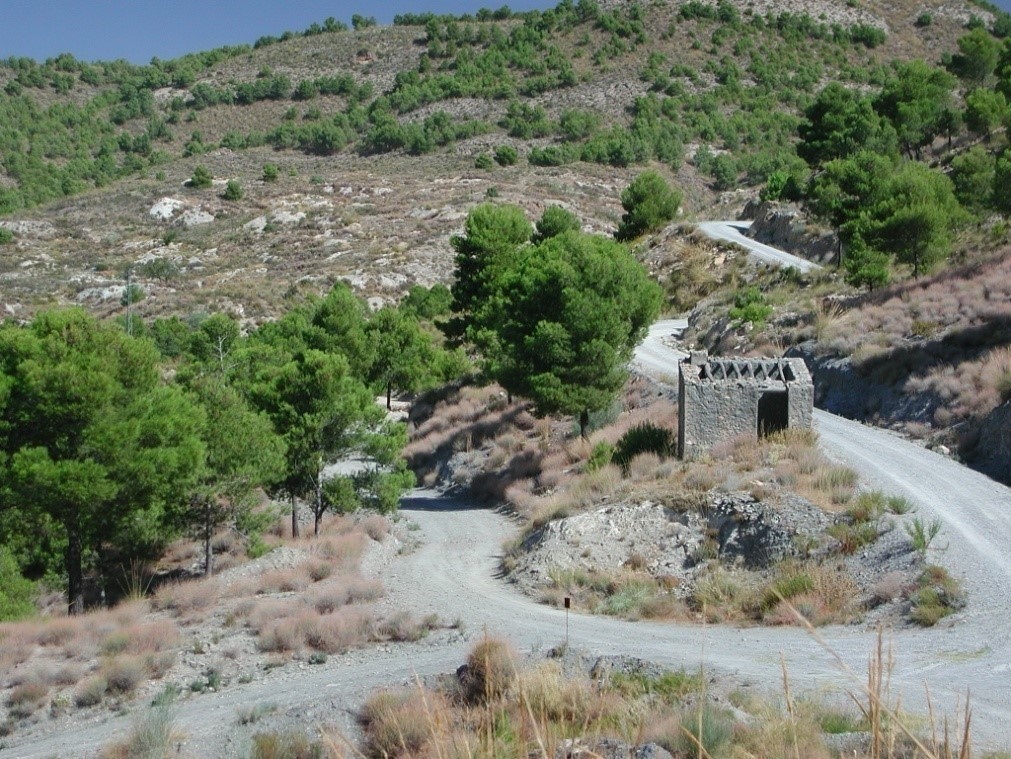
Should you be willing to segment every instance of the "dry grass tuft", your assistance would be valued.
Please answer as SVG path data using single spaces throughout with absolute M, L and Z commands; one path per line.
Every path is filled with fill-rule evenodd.
M 382 691 L 369 698 L 363 706 L 360 715 L 367 732 L 366 754 L 378 758 L 386 757 L 426 755 L 425 749 L 430 740 L 436 739 L 447 730 L 442 718 L 448 711 L 448 703 L 437 694 L 417 689 L 406 691 Z M 432 752 L 436 757 L 442 753 Z
M 204 619 L 211 608 L 219 600 L 221 593 L 220 582 L 215 578 L 181 581 L 166 584 L 159 588 L 152 600 L 154 608 L 168 611 L 185 622 L 192 622 Z
M 464 688 L 468 699 L 475 703 L 479 703 L 499 698 L 511 687 L 517 676 L 517 655 L 510 645 L 502 639 L 486 637 L 473 648 L 468 656 Z
M 135 656 L 117 656 L 106 660 L 102 665 L 101 673 L 106 682 L 109 691 L 116 694 L 129 694 L 137 687 L 147 674 L 147 668 L 144 658 Z
M 358 532 L 333 535 L 325 534 L 313 540 L 309 547 L 309 551 L 314 555 L 329 562 L 334 567 L 335 571 L 340 571 L 344 567 L 350 566 L 359 560 L 364 550 L 364 543 L 362 534 Z
M 293 653 L 307 648 L 329 654 L 342 653 L 375 638 L 378 625 L 373 612 L 362 609 L 346 609 L 337 614 L 322 614 L 310 609 L 304 609 L 282 618 L 273 618 L 262 623 L 258 630 L 258 646 L 261 651 L 276 653 Z
M 12 715 L 23 717 L 29 715 L 41 707 L 49 692 L 49 688 L 46 683 L 36 680 L 22 682 L 13 688 L 7 696 L 6 702 Z
M 92 676 L 81 682 L 75 690 L 73 698 L 75 706 L 82 708 L 98 705 L 102 701 L 108 689 L 108 683 L 102 676 Z
M 384 516 L 373 514 L 362 520 L 360 524 L 361 529 L 373 540 L 377 542 L 381 542 L 389 532 L 391 528 L 390 521 Z
M 138 716 L 126 737 L 103 748 L 99 755 L 100 759 L 165 759 L 176 753 L 172 748 L 178 737 L 174 722 L 174 716 L 169 707 L 158 706 Z

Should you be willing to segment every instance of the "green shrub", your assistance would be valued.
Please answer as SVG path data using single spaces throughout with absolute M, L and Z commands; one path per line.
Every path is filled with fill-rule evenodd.
M 579 153 L 577 148 L 565 145 L 552 145 L 542 148 L 533 148 L 529 151 L 528 160 L 531 165 L 542 166 L 559 166 L 574 162 L 578 157 Z
M 579 219 L 571 212 L 561 207 L 552 205 L 546 208 L 541 217 L 537 222 L 535 234 L 532 240 L 535 244 L 559 235 L 568 231 L 578 231 L 582 228 Z
M 487 153 L 480 153 L 475 159 L 474 165 L 476 169 L 488 170 L 493 168 L 494 164 L 493 158 Z
M 808 573 L 803 571 L 797 571 L 779 578 L 764 591 L 761 601 L 761 607 L 764 612 L 770 610 L 783 600 L 789 600 L 814 589 L 814 581 Z
M 875 490 L 860 493 L 854 500 L 847 510 L 847 515 L 856 523 L 866 523 L 877 519 L 887 510 L 888 500 L 883 491 Z
M 959 583 L 941 567 L 936 565 L 928 565 L 918 580 L 919 589 L 911 597 L 912 607 L 910 615 L 912 621 L 923 626 L 933 626 L 945 617 L 964 607 L 965 603 L 964 595 Z
M 622 583 L 609 593 L 602 605 L 600 610 L 609 615 L 631 618 L 645 617 L 644 611 L 657 595 L 658 588 L 654 580 L 635 578 Z
M 708 704 L 703 704 L 684 714 L 681 720 L 681 729 L 672 745 L 661 744 L 676 756 L 706 756 L 723 755 L 721 749 L 728 745 L 733 735 L 735 722 L 733 716 L 728 710 Z
M 14 238 L 13 232 L 9 229 L 5 227 L 0 227 L 0 245 L 8 244 L 12 242 Z
M 199 189 L 204 189 L 210 187 L 213 181 L 213 176 L 204 166 L 196 166 L 190 180 L 190 186 Z
M 494 152 L 494 160 L 501 166 L 510 166 L 516 164 L 518 157 L 518 152 L 514 147 L 507 145 L 497 146 Z
M 240 184 L 234 180 L 228 180 L 223 196 L 226 200 L 235 201 L 242 199 L 244 192 Z
M 277 180 L 279 175 L 279 171 L 276 165 L 268 163 L 263 166 L 262 173 L 262 178 L 264 182 L 273 182 Z
M 940 520 L 936 520 L 926 523 L 917 517 L 904 525 L 905 529 L 911 540 L 914 550 L 924 555 L 933 541 L 941 531 L 942 527 Z
M 641 672 L 624 673 L 616 672 L 611 675 L 609 687 L 629 697 L 638 697 L 644 695 L 655 695 L 672 705 L 678 703 L 687 695 L 701 692 L 706 687 L 702 675 L 681 670 L 667 671 L 658 677 L 653 677 Z
M 128 306 L 141 301 L 145 298 L 146 294 L 143 288 L 136 284 L 131 284 L 125 287 L 120 300 L 122 306 Z
M 585 467 L 586 472 L 592 472 L 600 469 L 612 462 L 615 449 L 614 446 L 604 441 L 595 444 L 587 461 Z
M 757 328 L 762 327 L 774 309 L 766 303 L 764 295 L 757 287 L 751 286 L 738 291 L 734 299 L 734 306 L 729 310 L 729 315 L 736 325 L 740 326 L 746 323 L 750 323 Z
M 655 171 L 648 171 L 637 176 L 623 192 L 621 196 L 622 206 L 626 211 L 615 235 L 616 239 L 625 241 L 634 239 L 646 233 L 660 229 L 676 216 L 682 197 L 681 192 L 670 187 L 664 179 Z
M 0 546 L 0 622 L 22 619 L 30 616 L 35 612 L 34 599 L 37 591 L 36 584 L 22 576 L 16 561 L 6 548 Z
M 143 276 L 167 282 L 179 276 L 180 272 L 179 266 L 174 262 L 167 258 L 156 258 L 137 266 L 138 270 Z
M 672 430 L 648 422 L 644 422 L 628 430 L 616 444 L 613 454 L 613 462 L 627 472 L 630 463 L 637 456 L 644 453 L 652 453 L 664 458 L 670 457 L 676 453 L 677 442 Z
M 887 285 L 890 280 L 890 258 L 887 253 L 875 250 L 858 241 L 854 240 L 844 257 L 843 266 L 845 273 L 844 277 L 846 282 L 855 287 L 865 287 L 870 290 Z
M 839 542 L 839 552 L 845 555 L 851 555 L 861 548 L 874 542 L 878 536 L 878 531 L 876 525 L 869 523 L 850 523 L 845 522 L 832 525 L 827 529 L 827 533 Z
M 925 12 L 919 15 L 916 20 L 915 25 L 920 28 L 925 28 L 931 26 L 933 19 L 932 14 Z

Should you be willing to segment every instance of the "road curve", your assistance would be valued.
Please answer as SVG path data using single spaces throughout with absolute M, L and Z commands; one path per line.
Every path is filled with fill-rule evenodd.
M 1011 697 L 1008 686 L 1011 669 L 1011 631 L 1008 624 L 1011 596 L 1011 489 L 975 471 L 886 430 L 871 427 L 816 409 L 814 419 L 820 441 L 827 454 L 857 471 L 865 485 L 910 498 L 917 511 L 902 519 L 940 520 L 944 528 L 929 552 L 929 560 L 944 566 L 963 583 L 969 595 L 969 605 L 951 624 L 935 630 L 899 630 L 894 635 L 902 666 L 892 680 L 916 699 L 916 686 L 928 685 L 933 696 L 944 689 L 952 699 L 971 690 L 975 714 L 974 734 L 1006 749 L 1011 743 Z M 662 382 L 677 376 L 677 361 L 684 355 L 669 337 L 684 330 L 685 320 L 667 320 L 656 323 L 637 352 L 633 365 Z M 838 629 L 825 631 L 826 640 L 840 653 L 847 651 L 846 639 L 840 640 Z M 772 645 L 787 643 L 789 631 L 774 631 Z M 854 659 L 849 665 L 858 670 L 861 664 Z
M 403 501 L 402 514 L 416 524 L 421 541 L 418 549 L 395 556 L 377 573 L 390 590 L 386 605 L 420 614 L 435 613 L 465 630 L 464 634 L 441 632 L 420 643 L 367 649 L 331 659 L 323 666 L 264 673 L 258 681 L 188 698 L 176 707 L 176 722 L 185 730 L 186 756 L 240 755 L 251 731 L 236 727 L 236 711 L 267 702 L 281 704 L 285 713 L 310 724 L 334 723 L 352 729 L 352 711 L 376 688 L 411 681 L 413 676 L 452 671 L 484 630 L 507 637 L 524 650 L 546 649 L 565 640 L 566 613 L 531 601 L 498 576 L 501 544 L 516 528 L 505 515 L 430 491 L 417 491 Z M 1011 633 L 1008 629 L 1008 580 L 1011 570 L 1011 490 L 886 431 L 866 427 L 819 411 L 815 416 L 816 426 L 828 453 L 855 468 L 869 484 L 908 496 L 916 505 L 920 519 L 942 519 L 945 528 L 931 557 L 963 579 L 970 593 L 970 606 L 952 624 L 929 630 L 903 629 L 889 633 L 896 652 L 891 691 L 908 711 L 926 713 L 928 693 L 935 710 L 950 713 L 971 689 L 975 746 L 1007 749 L 1011 743 Z M 799 629 L 710 627 L 626 621 L 573 614 L 568 620 L 569 642 L 594 653 L 638 656 L 673 666 L 703 667 L 774 692 L 779 688 L 781 656 L 786 663 L 794 692 L 860 691 L 876 633 L 853 626 L 827 628 L 819 632 L 825 645 Z M 130 727 L 130 715 L 79 724 L 69 718 L 43 728 L 49 732 L 9 736 L 0 757 L 85 757 Z M 670 338 L 684 328 L 684 321 L 659 322 L 636 353 L 635 366 L 665 382 L 676 376 L 678 354 Z M 857 676 L 853 680 L 841 671 L 839 659 Z
M 821 269 L 818 264 L 780 250 L 771 246 L 758 242 L 746 236 L 743 232 L 749 228 L 752 222 L 748 221 L 709 221 L 697 223 L 698 229 L 712 239 L 732 243 L 747 249 L 751 257 L 766 264 L 782 267 L 793 267 L 804 273 Z

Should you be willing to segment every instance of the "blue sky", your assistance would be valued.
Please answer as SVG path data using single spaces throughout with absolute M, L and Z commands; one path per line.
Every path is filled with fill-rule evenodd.
M 125 58 L 135 63 L 147 63 L 154 55 L 163 59 L 228 44 L 251 43 L 261 36 L 302 29 L 331 15 L 348 23 L 352 15 L 375 16 L 380 23 L 390 23 L 395 14 L 406 12 L 471 13 L 482 7 L 496 8 L 507 2 L 515 10 L 553 7 L 557 0 L 383 0 L 379 2 L 364 0 L 282 2 L 259 0 L 4 0 L 0 31 L 0 57 L 26 56 L 42 60 L 66 51 L 84 60 Z M 1011 11 L 1011 0 L 998 0 L 998 5 Z
M 513 10 L 554 7 L 556 0 L 348 0 L 296 0 L 292 2 L 256 0 L 3 0 L 0 21 L 0 60 L 15 55 L 43 60 L 66 51 L 85 61 L 124 58 L 135 63 L 147 63 L 154 56 L 166 59 L 227 44 L 252 43 L 260 36 L 303 29 L 330 16 L 349 24 L 352 15 L 374 16 L 381 23 L 390 24 L 395 14 L 408 12 L 471 13 L 483 7 L 495 9 L 507 3 Z

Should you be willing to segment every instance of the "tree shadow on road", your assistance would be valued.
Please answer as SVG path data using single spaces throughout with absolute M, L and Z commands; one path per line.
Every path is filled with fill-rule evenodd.
M 483 504 L 474 499 L 459 497 L 454 495 L 439 493 L 435 491 L 427 491 L 422 494 L 410 494 L 402 498 L 400 504 L 400 511 L 448 512 L 478 510 L 494 510 L 493 506 Z

